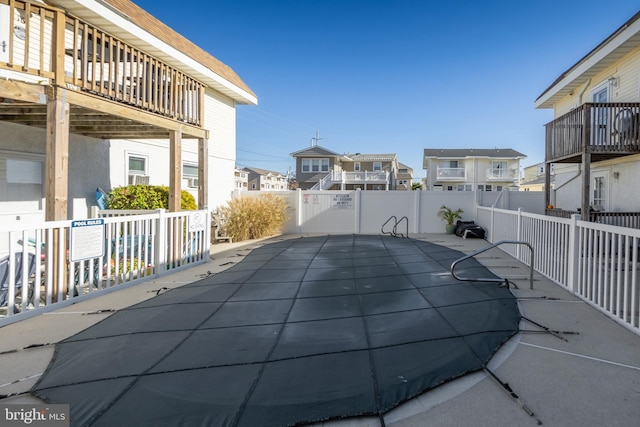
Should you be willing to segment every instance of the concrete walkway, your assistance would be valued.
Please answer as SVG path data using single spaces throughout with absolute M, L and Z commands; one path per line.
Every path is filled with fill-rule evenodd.
M 404 404 L 385 415 L 385 425 L 390 426 L 522 426 L 542 424 L 552 426 L 636 426 L 640 417 L 640 337 L 623 327 L 540 275 L 535 275 L 534 289 L 530 291 L 528 279 L 529 268 L 496 248 L 477 256 L 478 260 L 499 276 L 509 278 L 519 288 L 514 290 L 523 316 L 551 330 L 571 333 L 550 334 L 534 323 L 523 321 L 521 327 L 526 331 L 517 335 L 496 354 L 489 367 L 497 379 L 484 372 L 476 373 L 451 382 Z M 174 288 L 195 281 L 208 274 L 222 271 L 239 261 L 252 249 L 270 240 L 235 243 L 222 243 L 212 246 L 212 261 L 207 263 L 61 309 L 0 328 L 0 395 L 9 396 L 1 403 L 40 403 L 26 393 L 45 370 L 54 352 L 54 344 L 96 323 L 117 310 L 152 297 L 163 288 Z M 438 234 L 410 236 L 455 249 L 469 254 L 487 245 L 485 241 Z M 354 426 L 380 426 L 379 418 L 374 417 L 327 422 L 316 425 L 345 427 Z M 499 381 L 509 385 L 517 397 L 513 397 Z M 300 236 L 282 236 L 273 239 L 295 238 Z

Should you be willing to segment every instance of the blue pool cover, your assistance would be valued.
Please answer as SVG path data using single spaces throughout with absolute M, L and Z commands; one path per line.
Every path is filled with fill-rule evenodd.
M 56 345 L 55 357 L 31 393 L 50 403 L 70 404 L 72 425 L 119 426 L 131 425 L 289 426 L 340 418 L 382 414 L 414 396 L 453 379 L 484 368 L 499 347 L 517 332 L 520 315 L 512 292 L 491 282 L 457 282 L 448 271 L 452 262 L 462 256 L 460 252 L 424 241 L 383 236 L 343 235 L 278 240 L 255 249 L 229 269 L 125 309 Z M 496 277 L 472 258 L 459 266 L 461 276 L 473 278 Z

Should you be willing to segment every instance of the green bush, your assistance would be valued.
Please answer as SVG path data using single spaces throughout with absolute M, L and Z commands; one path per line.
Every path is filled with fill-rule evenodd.
M 132 185 L 130 186 L 114 188 L 108 193 L 107 200 L 108 209 L 121 209 L 125 210 L 136 209 L 143 210 L 164 209 L 168 209 L 169 191 L 169 187 L 165 186 L 139 185 Z M 181 210 L 197 210 L 197 205 L 192 194 L 182 189 L 181 196 Z
M 271 236 L 282 232 L 282 228 L 287 220 L 287 203 L 285 199 L 271 194 L 265 194 L 258 197 L 241 197 L 233 199 L 229 202 L 227 206 L 221 207 L 218 210 L 224 220 L 223 233 L 228 236 L 232 237 L 233 241 L 239 241 L 259 238 Z

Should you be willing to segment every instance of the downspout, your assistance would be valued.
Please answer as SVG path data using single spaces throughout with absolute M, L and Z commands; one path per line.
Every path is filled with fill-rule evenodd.
M 578 95 L 578 106 L 582 105 L 583 103 L 582 98 L 583 100 L 583 96 L 589 86 L 591 82 L 591 78 L 588 78 Z

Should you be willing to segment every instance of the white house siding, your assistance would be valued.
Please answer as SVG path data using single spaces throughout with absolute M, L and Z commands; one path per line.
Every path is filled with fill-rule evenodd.
M 555 118 L 562 116 L 580 105 L 580 102 L 592 102 L 592 90 L 607 82 L 609 78 L 613 77 L 618 79 L 618 87 L 609 86 L 609 102 L 637 102 L 640 98 L 640 46 L 623 57 L 620 61 L 604 70 L 592 77 L 587 88 L 583 91 L 584 86 L 582 86 L 557 102 L 554 109 Z M 582 92 L 582 100 L 579 99 Z
M 69 142 L 69 184 L 68 188 L 69 214 L 71 218 L 86 218 L 91 204 L 95 202 L 95 188 L 99 186 L 110 187 L 110 180 L 108 169 L 110 162 L 108 145 L 106 141 L 76 135 L 70 135 Z M 12 124 L 0 121 L 0 157 L 20 159 L 41 159 L 44 165 L 45 159 L 45 130 L 39 128 Z M 30 201 L 24 200 L 18 205 L 7 195 L 0 192 L 0 212 L 16 212 L 16 210 L 32 213 L 38 215 L 37 211 L 44 211 L 44 171 L 41 179 L 43 192 L 41 197 Z M 6 183 L 6 175 L 2 175 L 1 181 Z
M 204 127 L 209 130 L 209 181 L 208 208 L 213 209 L 224 204 L 229 200 L 234 189 L 234 177 L 236 154 L 236 109 L 235 102 L 229 98 L 215 91 L 207 90 L 205 94 L 204 121 Z
M 605 183 L 606 201 L 603 208 L 614 212 L 635 212 L 640 211 L 640 188 L 637 184 L 640 180 L 640 170 L 638 166 L 640 155 L 633 155 L 618 159 L 595 163 L 591 164 L 592 194 L 594 177 L 599 176 L 604 177 Z M 556 188 L 554 191 L 555 207 L 570 210 L 576 210 L 581 204 L 581 193 L 582 177 L 579 165 L 563 165 L 557 164 L 555 171 Z

